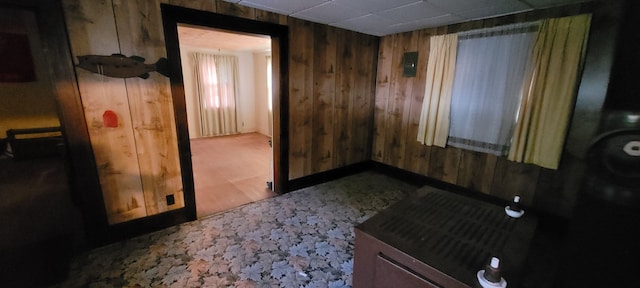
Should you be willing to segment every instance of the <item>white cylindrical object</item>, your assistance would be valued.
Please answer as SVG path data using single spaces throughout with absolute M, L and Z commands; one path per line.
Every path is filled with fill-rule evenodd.
M 516 203 L 519 203 L 520 199 L 520 196 L 515 196 L 513 200 L 515 204 Z
M 499 268 L 499 264 L 500 262 L 499 258 L 495 257 L 492 257 L 491 260 L 490 266 L 493 268 Z

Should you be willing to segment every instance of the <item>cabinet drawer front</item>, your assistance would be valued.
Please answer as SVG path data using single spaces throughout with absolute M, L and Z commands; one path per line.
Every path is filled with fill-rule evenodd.
M 387 259 L 380 254 L 376 256 L 374 286 L 376 288 L 402 287 L 405 288 L 441 288 L 441 287 L 416 274 L 416 273 L 406 268 Z

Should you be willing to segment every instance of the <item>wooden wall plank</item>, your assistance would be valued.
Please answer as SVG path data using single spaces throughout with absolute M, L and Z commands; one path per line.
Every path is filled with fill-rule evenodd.
M 521 198 L 521 202 L 525 205 L 531 205 L 533 202 L 537 184 L 541 168 L 535 165 L 518 163 L 512 161 L 508 161 L 505 157 L 499 157 L 496 166 L 496 170 L 494 176 L 494 180 L 491 189 L 491 195 L 504 199 L 512 199 L 515 195 L 519 195 Z
M 415 31 L 413 32 L 401 33 L 397 38 L 394 46 L 390 90 L 390 94 L 388 110 L 388 127 L 396 127 L 386 132 L 385 146 L 388 152 L 386 153 L 384 162 L 399 168 L 404 168 L 405 164 L 405 148 L 407 141 L 406 137 L 407 133 L 413 85 L 415 81 L 415 77 L 404 77 L 402 60 L 405 52 L 413 52 L 417 51 L 417 44 L 419 33 Z
M 354 32 L 350 32 L 350 38 L 354 39 L 350 48 L 353 52 L 353 61 L 351 73 L 354 75 L 353 84 L 350 95 L 351 101 L 349 110 L 352 116 L 349 124 L 351 127 L 351 135 L 349 145 L 351 149 L 347 159 L 347 164 L 354 164 L 368 160 L 369 141 L 370 127 L 370 106 L 373 102 L 373 94 L 369 90 L 372 80 L 371 76 L 372 67 L 366 64 L 372 60 L 371 56 L 374 52 L 373 43 L 366 35 Z
M 461 155 L 460 157 L 458 178 L 456 184 L 460 186 L 485 193 L 490 194 L 498 157 L 492 154 L 483 153 L 469 150 L 461 150 Z
M 379 38 L 377 37 L 362 34 L 358 34 L 363 40 L 358 42 L 365 44 L 361 47 L 356 47 L 357 52 L 359 50 L 357 63 L 359 63 L 358 68 L 359 81 L 361 88 L 359 88 L 363 97 L 361 104 L 362 109 L 358 119 L 358 130 L 361 134 L 357 137 L 359 142 L 353 144 L 358 145 L 363 149 L 362 153 L 355 158 L 356 163 L 371 159 L 373 134 L 373 120 L 375 100 L 376 74 L 377 63 L 376 63 L 379 44 Z
M 250 7 L 237 4 L 225 1 L 216 1 L 216 7 L 217 13 L 249 19 L 256 20 L 256 9 Z
M 148 216 L 184 207 L 184 196 L 182 190 L 182 185 L 177 143 L 177 135 L 169 83 L 168 78 L 153 71 L 148 79 L 137 78 L 130 78 L 126 79 L 129 108 L 131 112 L 143 190 Z M 166 57 L 159 0 L 132 1 L 114 0 L 114 9 L 116 22 L 118 30 L 121 52 L 127 56 L 136 55 L 147 59 L 146 63 L 154 63 L 162 57 Z M 168 206 L 166 196 L 173 196 L 175 203 Z
M 370 94 L 364 94 L 369 92 L 365 69 L 369 70 L 371 67 L 361 60 L 372 50 L 366 46 L 370 43 L 360 33 L 349 31 L 345 32 L 348 41 L 345 41 L 345 47 L 351 50 L 350 67 L 351 78 L 350 87 L 348 98 L 349 99 L 348 114 L 349 136 L 346 144 L 349 148 L 349 152 L 346 157 L 346 164 L 349 165 L 361 162 L 367 159 L 365 157 L 366 150 L 364 147 L 371 144 L 366 143 L 368 131 L 367 122 L 369 119 L 369 111 L 368 107 Z
M 283 25 L 286 25 L 287 21 L 287 16 L 267 11 L 256 9 L 255 10 L 255 20 L 265 22 Z
M 435 29 L 424 29 L 419 31 L 417 51 L 418 55 L 417 72 L 414 81 L 411 97 L 411 101 L 409 115 L 409 120 L 406 139 L 407 143 L 405 149 L 405 162 L 404 166 L 406 170 L 416 173 L 424 172 L 428 173 L 429 162 L 430 158 L 430 147 L 422 144 L 417 141 L 417 137 L 426 83 L 426 73 L 429 56 L 430 44 L 430 37 L 435 33 Z
M 313 103 L 313 87 L 314 27 L 312 23 L 307 21 L 291 18 L 289 22 L 290 46 L 290 52 L 289 71 L 290 75 L 289 88 L 290 103 L 289 124 L 290 130 L 289 179 L 294 179 L 311 174 L 311 162 Z
M 576 200 L 579 196 L 577 194 L 584 189 L 585 177 L 590 177 L 586 174 L 587 168 L 583 160 L 569 153 L 564 153 L 562 161 L 562 169 L 555 170 L 540 168 L 540 172 L 533 201 L 533 205 L 539 209 L 548 213 L 560 215 L 568 218 L 572 216 L 573 208 Z
M 449 147 L 443 148 L 435 146 L 432 146 L 430 150 L 429 174 L 427 176 L 449 183 L 456 184 L 459 171 L 459 162 L 461 153 L 461 149 L 453 147 Z
M 379 45 L 376 78 L 373 129 L 372 154 L 372 160 L 384 163 L 386 147 L 385 146 L 386 133 L 388 129 L 387 122 L 388 116 L 387 112 L 389 99 L 391 75 L 393 58 L 393 53 L 396 34 L 382 37 Z
M 99 177 L 109 224 L 122 222 L 147 215 L 135 146 L 131 116 L 127 99 L 127 91 L 124 80 L 95 74 L 82 69 L 76 68 L 79 88 L 85 112 L 86 119 Z M 116 27 L 113 15 L 113 7 L 111 1 L 97 3 L 75 0 L 65 0 L 64 6 L 73 56 L 94 54 L 99 55 L 107 55 L 120 52 Z M 107 110 L 112 110 L 118 117 L 118 127 L 108 128 L 103 125 L 103 113 Z
M 344 30 L 340 30 L 337 37 L 338 49 L 337 55 L 339 60 L 337 63 L 335 108 L 334 119 L 334 137 L 336 154 L 334 158 L 334 167 L 343 167 L 349 164 L 349 156 L 352 152 L 351 139 L 354 136 L 352 123 L 353 115 L 353 93 L 355 93 L 355 76 L 353 72 L 357 64 L 355 55 L 354 46 L 355 39 L 352 36 L 351 32 Z
M 327 171 L 333 168 L 333 160 L 335 155 L 334 146 L 334 104 L 336 92 L 336 67 L 337 29 L 323 24 L 315 24 L 314 54 L 313 75 L 314 80 L 313 105 L 313 133 L 314 140 L 312 144 L 312 173 Z

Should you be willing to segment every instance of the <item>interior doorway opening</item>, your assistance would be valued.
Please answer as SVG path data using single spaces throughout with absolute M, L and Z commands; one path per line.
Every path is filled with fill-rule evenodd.
M 161 4 L 164 34 L 167 51 L 167 56 L 170 72 L 171 94 L 175 115 L 182 176 L 182 180 L 186 209 L 176 212 L 177 216 L 192 220 L 197 219 L 190 137 L 188 127 L 186 107 L 184 79 L 182 71 L 178 33 L 178 25 L 184 25 L 201 26 L 211 30 L 221 30 L 232 31 L 237 34 L 263 35 L 271 38 L 272 72 L 271 89 L 272 93 L 273 125 L 272 142 L 273 159 L 272 163 L 273 175 L 273 191 L 278 194 L 289 192 L 288 166 L 289 132 L 288 68 L 289 64 L 288 39 L 288 27 L 283 25 L 192 9 L 165 4 Z
M 193 25 L 177 24 L 189 135 L 197 217 L 201 218 L 212 214 L 277 195 L 272 189 L 273 179 L 273 151 L 271 146 L 273 133 L 273 118 L 271 96 L 271 40 L 269 36 L 237 33 L 231 31 Z

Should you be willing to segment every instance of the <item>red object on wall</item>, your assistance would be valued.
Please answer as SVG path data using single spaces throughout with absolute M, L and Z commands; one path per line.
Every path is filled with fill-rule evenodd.
M 103 126 L 111 128 L 118 127 L 118 118 L 116 114 L 116 113 L 111 110 L 106 110 L 103 114 Z

